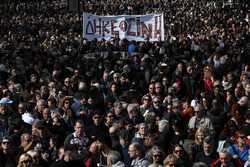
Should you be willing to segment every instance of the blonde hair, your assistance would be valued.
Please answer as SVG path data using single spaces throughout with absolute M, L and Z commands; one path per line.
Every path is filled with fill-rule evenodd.
M 198 136 L 201 132 L 204 136 L 205 139 L 205 130 L 203 128 L 199 128 L 196 130 L 195 137 L 195 143 L 198 144 L 202 144 L 202 142 L 200 143 L 198 139 Z
M 170 162 L 174 162 L 176 164 L 178 159 L 176 155 L 172 154 L 169 154 L 164 160 L 163 162 L 164 166 L 165 167 L 168 165 L 169 165 Z
M 25 167 L 27 166 L 22 163 L 25 161 L 30 161 L 31 164 L 32 162 L 32 158 L 29 154 L 25 153 L 23 154 L 19 157 L 19 159 L 17 167 Z

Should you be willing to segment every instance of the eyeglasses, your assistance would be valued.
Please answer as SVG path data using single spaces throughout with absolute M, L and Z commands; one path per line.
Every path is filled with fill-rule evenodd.
M 157 157 L 162 157 L 162 155 L 160 154 L 156 154 L 152 156 L 156 158 Z
M 175 153 L 183 153 L 183 150 L 175 150 Z
M 83 129 L 85 127 L 81 126 L 76 126 L 77 129 Z
M 29 160 L 25 160 L 20 163 L 31 163 L 33 161 Z
M 244 139 L 247 137 L 245 135 L 241 135 L 240 137 L 239 135 L 239 138 Z
M 36 160 L 40 159 L 40 156 L 38 155 L 34 155 L 32 158 Z
M 7 144 L 10 144 L 10 142 L 8 141 L 4 142 L 1 143 L 5 145 Z
M 201 135 L 197 135 L 197 137 L 204 137 L 204 135 L 202 133 Z

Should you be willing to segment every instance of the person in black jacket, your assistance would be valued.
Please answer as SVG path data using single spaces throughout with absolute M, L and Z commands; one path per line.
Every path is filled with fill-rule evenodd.
M 198 153 L 197 154 L 195 158 L 195 162 L 203 162 L 207 164 L 208 165 L 210 165 L 217 160 L 218 156 L 218 153 L 215 151 L 214 146 L 214 141 L 212 137 L 211 136 L 207 136 L 207 138 L 206 136 L 203 142 L 203 151 L 202 151 Z
M 106 127 L 104 123 L 103 122 L 103 117 L 101 113 L 102 112 L 96 111 L 92 114 L 92 123 L 93 124 L 89 125 L 89 129 L 87 131 L 88 136 L 93 140 L 95 140 L 100 136 L 108 136 L 109 134 L 108 130 L 109 130 L 107 126 Z
M 16 166 L 15 157 L 14 153 L 11 147 L 11 142 L 9 138 L 5 136 L 5 137 L 2 138 L 0 150 L 0 166 L 3 167 L 14 167 Z

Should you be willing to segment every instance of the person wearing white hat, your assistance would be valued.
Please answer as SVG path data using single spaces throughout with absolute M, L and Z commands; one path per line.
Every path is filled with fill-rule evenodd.
M 2 97 L 4 98 L 1 98 L 0 103 L 0 137 L 1 137 L 1 133 L 3 133 L 2 136 L 4 133 L 5 132 L 3 131 L 8 130 L 3 127 L 7 127 L 6 128 L 8 127 L 8 121 L 10 114 L 8 111 L 12 108 L 11 107 L 10 105 L 14 102 L 13 101 L 6 97 Z
M 0 104 L 7 105 L 8 104 L 12 104 L 13 102 L 13 101 L 6 97 L 4 97 L 0 100 Z
M 7 119 L 8 121 L 7 117 L 8 119 L 7 112 L 7 106 L 4 104 L 0 103 L 0 128 L 1 126 L 0 131 L 0 137 L 5 136 L 7 133 L 8 127 L 8 123 Z

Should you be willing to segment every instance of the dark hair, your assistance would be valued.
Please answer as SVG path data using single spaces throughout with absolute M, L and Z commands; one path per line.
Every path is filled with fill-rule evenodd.
M 76 124 L 77 123 L 78 123 L 82 125 L 85 125 L 83 121 L 79 119 L 77 121 L 76 119 L 75 126 Z
M 241 135 L 245 135 L 245 133 L 243 131 L 239 130 L 234 133 L 236 134 L 234 134 L 236 139 L 238 139 Z
M 97 140 L 103 144 L 104 144 L 109 147 L 113 146 L 112 145 L 112 141 L 110 136 L 108 135 L 102 135 L 100 134 L 96 136 L 96 140 Z
M 80 99 L 88 99 L 90 97 L 88 95 L 83 93 L 83 94 L 80 95 Z
M 173 145 L 173 150 L 177 147 L 181 147 L 184 151 L 184 148 L 182 144 L 176 143 L 178 144 Z
M 1 141 L 1 143 L 5 140 L 9 140 L 7 141 L 11 142 L 11 138 L 8 136 L 3 136 L 0 141 Z
M 49 97 L 48 100 L 49 101 L 53 104 L 57 104 L 57 100 L 53 97 Z
M 215 143 L 213 138 L 210 136 L 208 136 L 204 138 L 204 143 L 210 144 L 213 145 Z
M 131 146 L 132 144 L 134 148 L 142 154 L 144 154 L 144 149 L 142 145 L 136 142 L 132 143 Z

